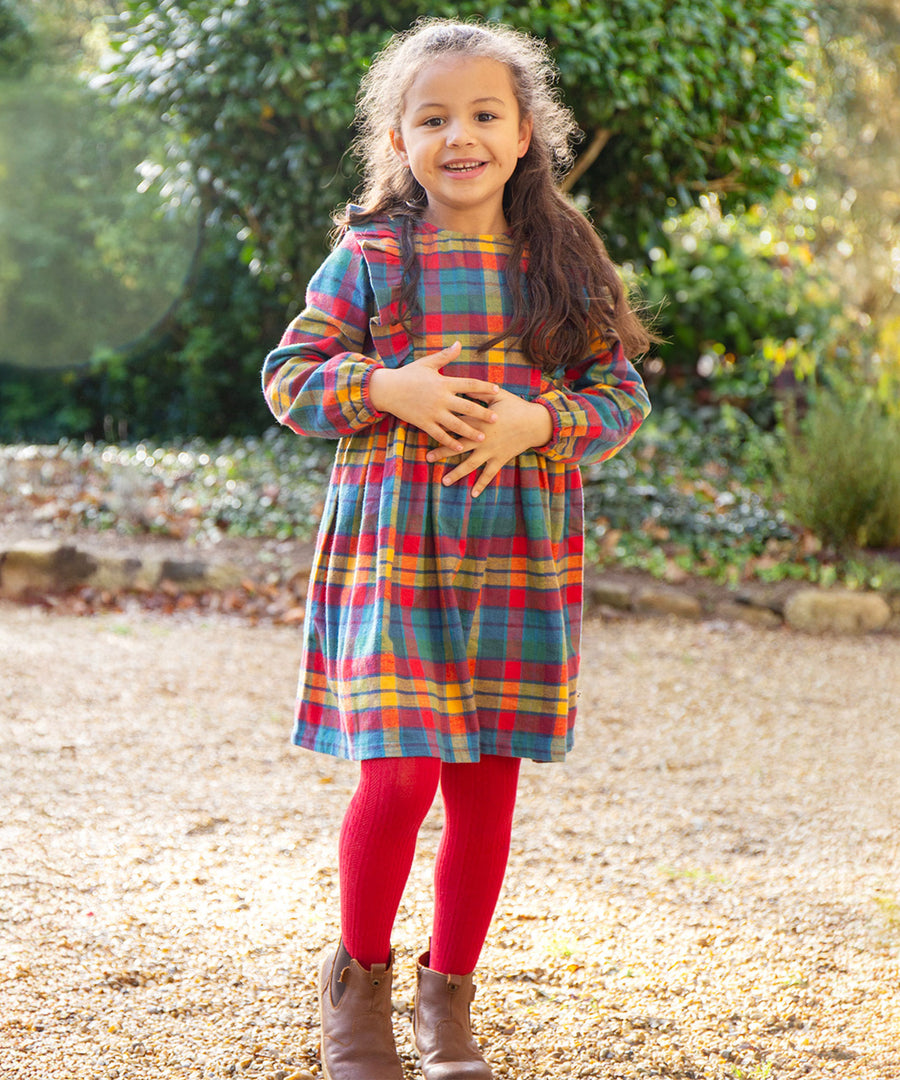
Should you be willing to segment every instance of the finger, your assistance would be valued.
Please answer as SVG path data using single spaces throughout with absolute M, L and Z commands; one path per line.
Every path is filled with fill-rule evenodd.
M 473 451 L 463 461 L 458 464 L 442 478 L 442 484 L 449 486 L 461 479 L 467 476 L 484 463 L 482 458 Z
M 483 379 L 461 379 L 450 375 L 447 380 L 452 383 L 452 389 L 455 394 L 465 394 L 470 397 L 478 397 L 478 401 L 494 401 L 503 394 L 503 390 L 494 382 L 487 382 Z
M 437 421 L 444 428 L 454 432 L 461 438 L 479 442 L 483 441 L 485 435 L 491 428 L 493 414 L 482 410 L 480 406 L 473 407 L 470 402 L 458 401 L 449 405 L 448 410 L 437 417 Z
M 458 402 L 453 405 L 454 412 L 458 415 L 467 417 L 477 422 L 482 422 L 490 424 L 496 422 L 497 418 L 496 414 L 486 406 L 477 403 L 466 398 L 458 399 Z
M 434 447 L 426 453 L 426 460 L 430 463 L 435 463 L 444 461 L 451 457 L 455 457 L 460 453 L 465 453 L 474 450 L 477 445 L 474 440 L 460 440 L 460 450 L 451 447 L 443 446 Z
M 449 418 L 442 422 L 444 427 L 454 433 L 461 440 L 468 440 L 474 444 L 482 443 L 485 439 L 485 434 L 476 427 L 471 426 L 464 421 L 462 417 L 451 413 Z
M 446 364 L 459 357 L 461 350 L 461 342 L 457 340 L 452 345 L 434 353 L 426 355 L 416 362 L 439 371 Z
M 438 418 L 438 422 L 446 429 L 455 433 L 463 445 L 463 450 L 467 451 L 473 449 L 487 439 L 487 432 L 480 426 L 493 424 L 497 419 L 496 415 L 470 402 L 459 402 L 469 406 L 467 412 L 477 414 L 464 416 L 460 413 L 452 412 Z M 430 461 L 438 459 L 432 458 L 426 458 Z
M 483 400 L 492 400 L 502 393 L 500 387 L 487 381 L 470 378 L 448 377 L 449 389 L 455 394 L 466 395 Z
M 489 461 L 482 470 L 472 490 L 472 496 L 477 497 L 485 490 L 492 480 L 496 477 L 500 470 L 499 464 Z
M 438 424 L 434 423 L 422 429 L 435 441 L 442 447 L 448 448 L 445 456 L 453 456 L 463 452 L 465 448 L 462 442 L 450 431 L 446 430 Z
M 468 402 L 474 397 L 475 401 L 482 402 L 486 405 L 496 405 L 502 400 L 502 392 L 497 386 L 493 390 L 489 391 L 477 390 L 479 391 L 469 390 L 466 395 Z
M 428 432 L 435 441 L 449 450 L 448 456 L 455 456 L 465 451 L 464 447 L 455 441 L 454 435 L 438 430 Z

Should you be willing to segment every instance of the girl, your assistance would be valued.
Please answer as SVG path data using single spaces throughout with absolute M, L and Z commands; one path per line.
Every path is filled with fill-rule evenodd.
M 263 388 L 275 417 L 298 433 L 339 438 L 310 585 L 294 741 L 303 747 L 360 761 L 360 779 L 342 826 L 339 844 L 341 941 L 324 962 L 320 980 L 323 1067 L 329 1080 L 403 1080 L 391 1028 L 392 927 L 413 858 L 417 834 L 439 784 L 446 814 L 435 869 L 435 910 L 430 950 L 419 959 L 413 1033 L 426 1080 L 491 1080 L 468 1024 L 473 975 L 505 874 L 520 760 L 561 761 L 572 744 L 581 616 L 582 500 L 578 463 L 606 459 L 628 442 L 650 408 L 643 384 L 627 357 L 644 350 L 651 339 L 626 301 L 617 272 L 587 221 L 560 193 L 554 180 L 569 164 L 574 121 L 556 98 L 545 45 L 507 27 L 427 19 L 391 41 L 365 75 L 358 111 L 365 184 L 361 205 L 348 207 L 340 221 L 340 241 L 309 284 L 306 307 L 265 362 Z

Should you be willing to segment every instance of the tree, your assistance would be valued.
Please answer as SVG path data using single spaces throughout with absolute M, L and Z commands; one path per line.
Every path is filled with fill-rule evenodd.
M 0 0 L 0 78 L 6 78 L 17 75 L 28 68 L 33 58 L 35 50 L 35 43 L 26 20 L 14 0 Z
M 713 0 L 622 0 L 615 4 L 558 0 L 486 5 L 467 2 L 433 4 L 430 14 L 502 20 L 544 36 L 554 49 L 562 72 L 562 88 L 587 136 L 572 179 L 573 191 L 590 203 L 597 224 L 618 257 L 638 252 L 664 217 L 690 205 L 705 191 L 716 190 L 723 199 L 763 199 L 779 186 L 808 133 L 799 63 L 810 2 Z M 332 208 L 348 198 L 357 181 L 347 152 L 358 80 L 368 61 L 395 28 L 407 27 L 422 11 L 407 0 L 349 2 L 345 0 L 124 0 L 125 14 L 112 39 L 117 55 L 106 80 L 111 92 L 154 110 L 168 126 L 168 166 L 188 165 L 209 212 L 231 218 L 246 240 L 245 256 L 255 269 L 283 282 L 295 296 L 324 253 L 323 237 Z
M 136 171 L 151 146 L 161 146 L 158 120 L 133 108 L 112 108 L 109 100 L 90 88 L 82 74 L 92 61 L 83 44 L 96 27 L 96 18 L 110 14 L 110 5 L 96 0 L 54 0 L 42 4 L 1 2 L 0 26 L 15 30 L 0 58 L 0 164 L 0 361 L 28 367 L 65 367 L 87 362 L 96 347 L 121 345 L 149 327 L 179 293 L 193 247 L 192 230 L 183 213 L 168 213 L 159 198 L 142 196 Z
M 817 85 L 816 99 L 822 127 L 816 138 L 811 183 L 818 202 L 819 256 L 828 260 L 829 270 L 839 280 L 849 298 L 874 320 L 900 316 L 900 200 L 897 193 L 897 177 L 900 166 L 900 0 L 867 0 L 857 3 L 833 0 L 820 4 L 816 24 L 818 43 L 814 73 Z

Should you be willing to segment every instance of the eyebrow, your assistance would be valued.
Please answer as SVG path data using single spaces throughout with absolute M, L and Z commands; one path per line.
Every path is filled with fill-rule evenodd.
M 489 102 L 493 102 L 502 105 L 506 104 L 505 100 L 492 96 L 477 98 L 470 102 L 470 105 L 477 105 Z M 439 102 L 428 102 L 415 106 L 416 111 L 427 109 L 441 108 L 445 107 L 445 103 Z

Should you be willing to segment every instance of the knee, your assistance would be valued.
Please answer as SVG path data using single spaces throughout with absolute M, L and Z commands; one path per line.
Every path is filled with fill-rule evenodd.
M 438 759 L 424 758 L 386 758 L 366 760 L 361 763 L 360 786 L 357 793 L 377 814 L 391 817 L 399 823 L 415 822 L 418 826 L 427 814 L 434 799 L 441 773 L 441 764 Z

